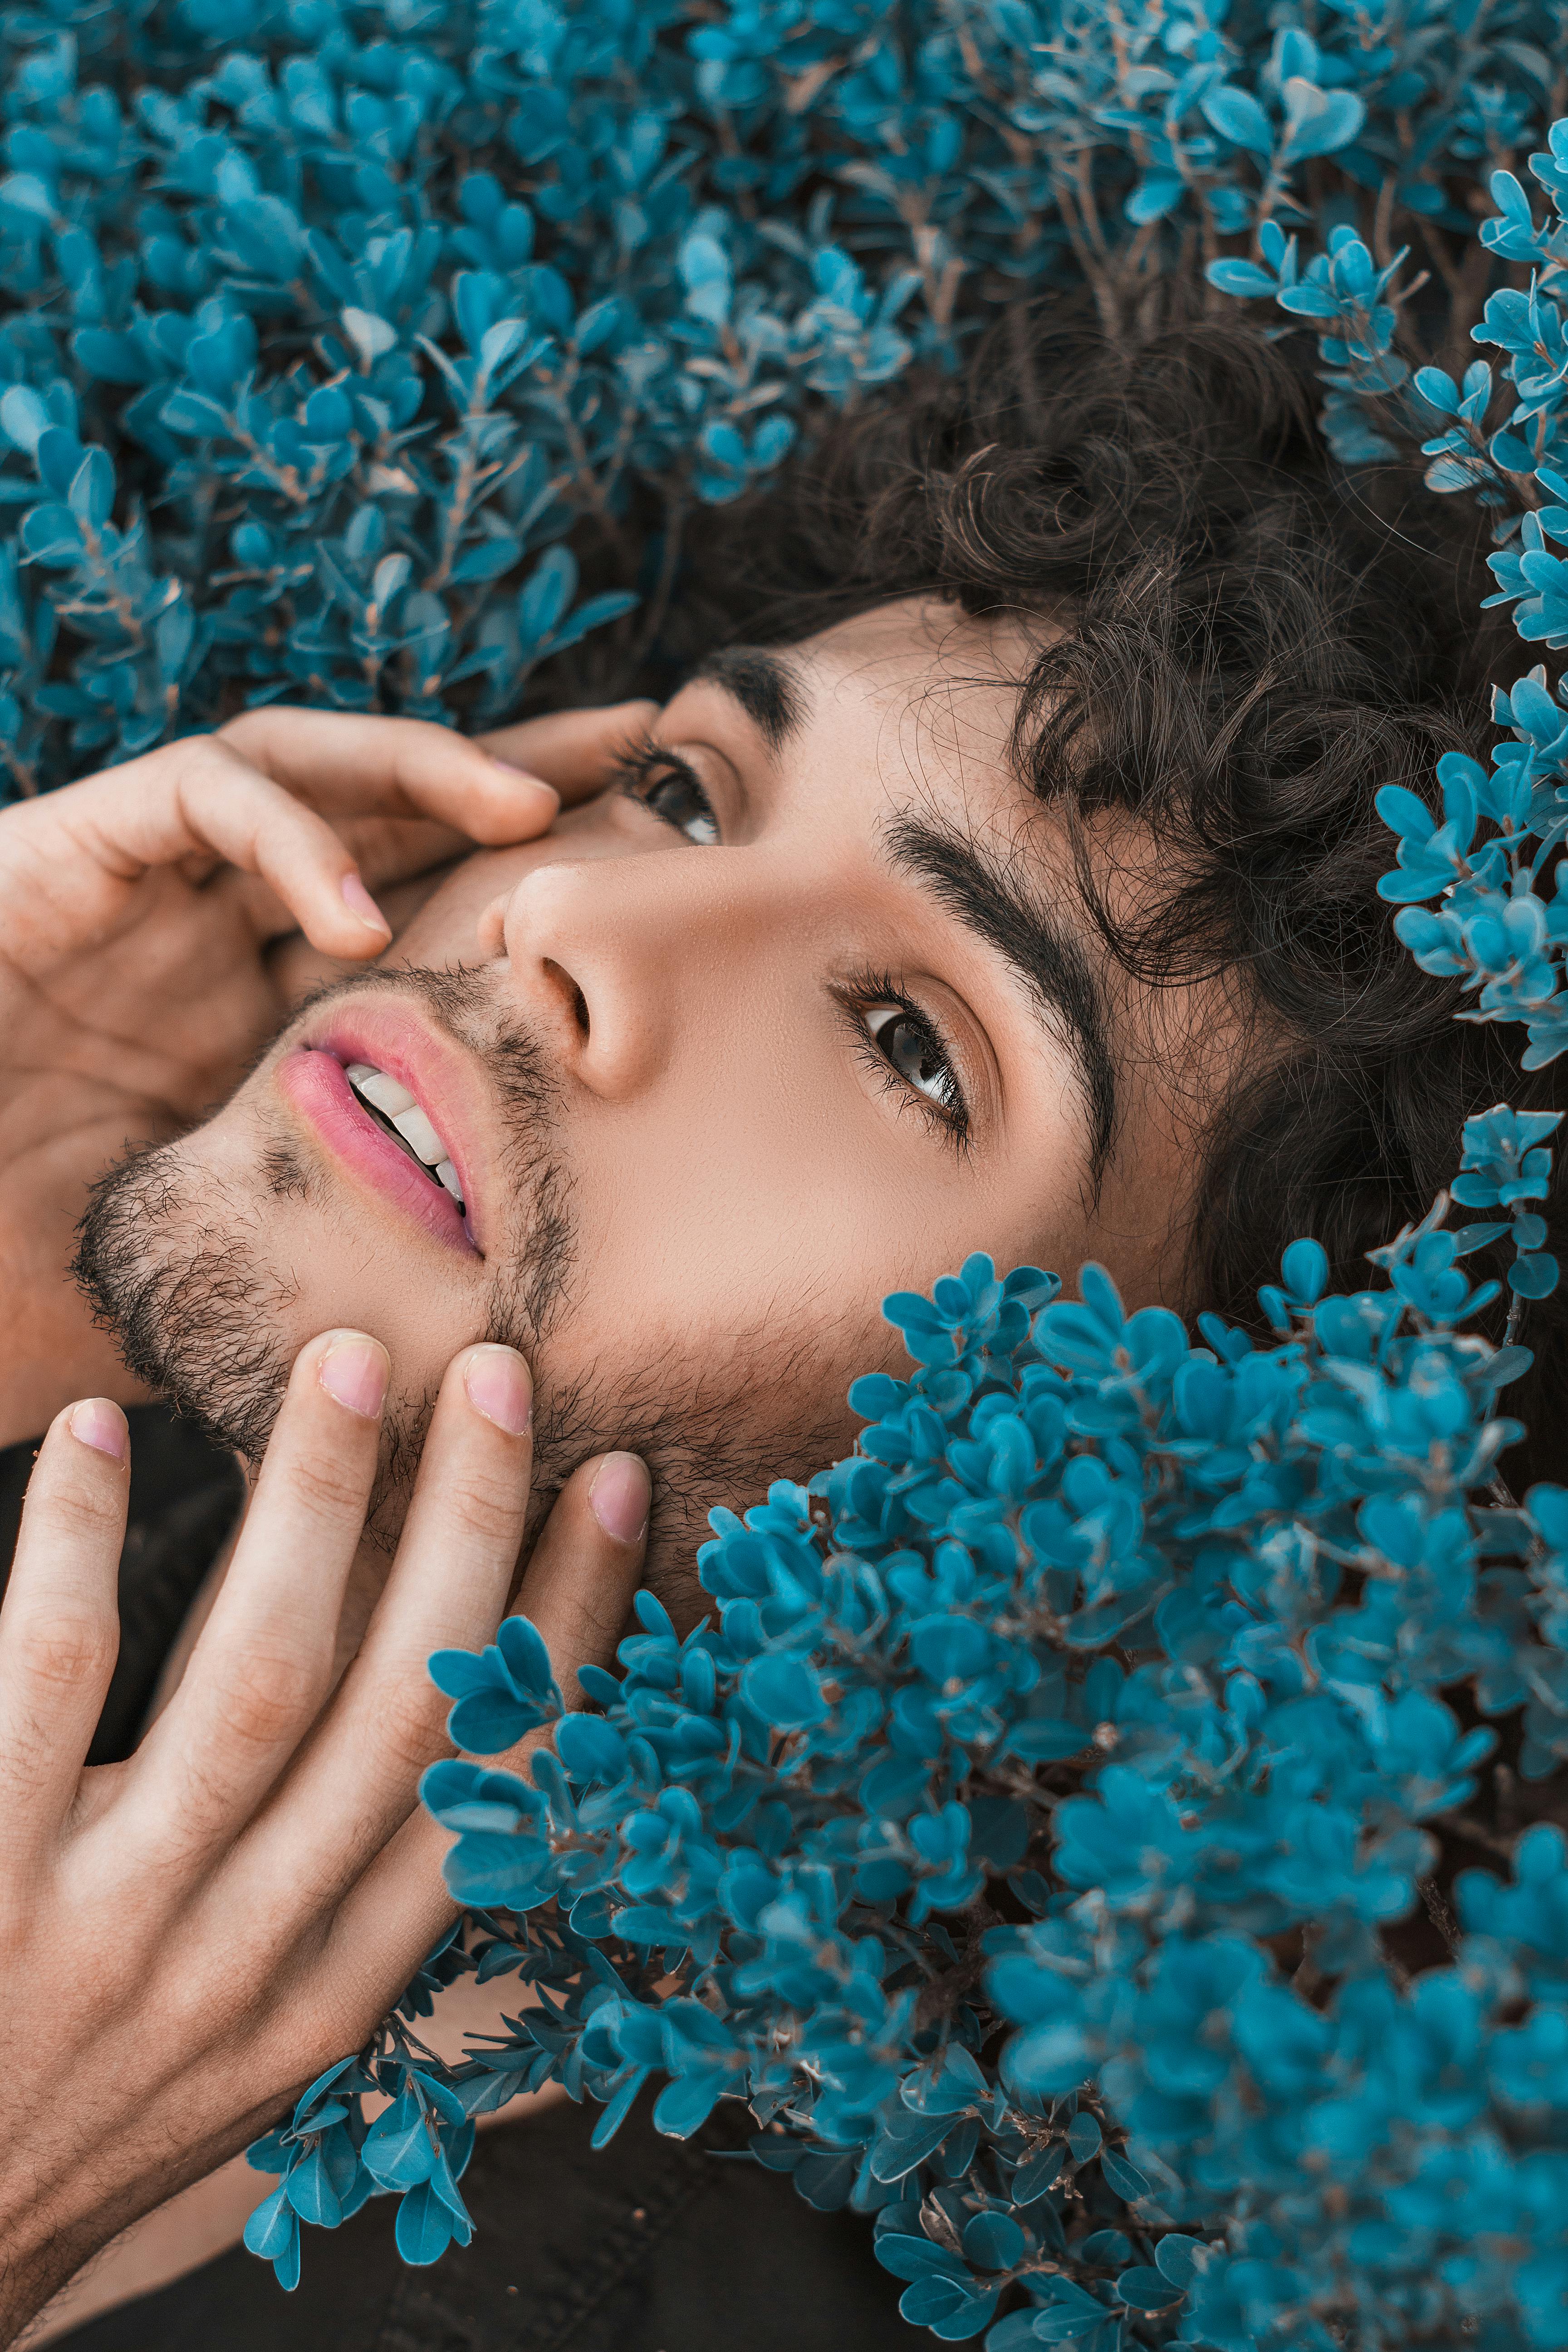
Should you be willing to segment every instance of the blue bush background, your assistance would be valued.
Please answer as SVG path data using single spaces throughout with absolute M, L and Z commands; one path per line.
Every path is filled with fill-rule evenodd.
M 1410 235 L 1458 350 L 1499 268 L 1473 237 L 1479 180 L 1539 142 L 1563 68 L 1559 8 L 1469 1 L 1293 12 L 965 0 L 891 8 L 860 0 L 682 1 L 406 0 L 355 7 L 329 0 L 59 0 L 0 10 L 6 170 L 0 178 L 0 283 L 13 299 L 0 334 L 0 744 L 12 791 L 32 791 L 273 697 L 492 724 L 518 709 L 534 667 L 597 630 L 595 677 L 630 672 L 655 635 L 691 519 L 769 473 L 816 405 L 866 394 L 916 358 L 949 362 L 972 324 L 1013 294 L 1089 280 L 1109 325 L 1131 323 L 1173 265 L 1247 250 L 1266 221 L 1365 227 L 1379 266 Z
M 538 1636 L 512 1620 L 487 1653 L 432 1661 L 470 1755 L 555 1725 L 530 1780 L 458 1759 L 427 1778 L 468 1917 L 373 2042 L 317 2083 L 255 2159 L 284 2176 L 247 2235 L 293 2282 L 300 2231 L 391 2191 L 411 2262 L 470 2234 L 458 2184 L 477 2115 L 552 2077 L 602 2105 L 601 2139 L 649 2084 L 661 2129 L 689 2134 L 728 2095 L 750 2102 L 760 2154 L 814 2203 L 865 2211 L 910 2320 L 1000 2352 L 1031 2347 L 1568 2346 L 1568 1843 L 1552 1822 L 1568 1741 L 1568 1492 L 1511 1496 L 1496 1475 L 1533 1300 L 1557 1282 L 1541 1217 L 1555 1120 L 1497 1108 L 1456 1137 L 1456 1181 L 1351 1297 L 1330 1297 L 1318 1244 L 1297 1242 L 1262 1303 L 1274 1342 L 1121 1305 L 1104 1273 L 996 1275 L 986 1260 L 889 1306 L 915 1369 L 859 1383 L 857 1455 L 716 1528 L 701 1563 L 716 1617 L 682 1640 L 647 1595 L 617 1675 L 589 1675 L 591 1709 L 564 1717 Z M 951 366 L 978 323 L 1018 294 L 1085 284 L 1115 334 L 1156 316 L 1176 270 L 1320 336 L 1326 432 L 1347 466 L 1419 443 L 1434 488 L 1479 499 L 1495 521 L 1497 593 L 1532 645 L 1568 646 L 1568 478 L 1563 11 L 1535 4 L 1204 10 L 1189 5 L 624 5 L 58 2 L 2 11 L 0 732 L 12 792 L 33 792 L 274 697 L 493 724 L 562 677 L 627 678 L 653 646 L 700 510 L 764 478 L 818 414 L 920 364 Z M 1542 667 L 1499 689 L 1492 761 L 1446 760 L 1427 797 L 1385 792 L 1398 932 L 1426 969 L 1460 981 L 1467 1017 L 1520 1023 L 1531 1066 L 1563 1051 L 1568 713 Z M 525 1983 L 512 2032 L 449 2069 L 417 2039 L 433 1990 L 470 1969 Z M 1509 1332 L 1489 1344 L 1464 1259 L 1509 1236 Z M 1384 1930 L 1425 1910 L 1445 1958 L 1409 1981 Z M 1441 1834 L 1489 1856 L 1446 1893 L 1434 1875 Z M 1521 1778 L 1496 1776 L 1497 1723 Z

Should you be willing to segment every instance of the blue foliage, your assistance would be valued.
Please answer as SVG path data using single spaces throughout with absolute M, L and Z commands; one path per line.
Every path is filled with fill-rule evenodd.
M 1568 1844 L 1484 1816 L 1478 1777 L 1507 1720 L 1528 1782 L 1568 1761 L 1568 1491 L 1510 1496 L 1496 1476 L 1529 1305 L 1556 1284 L 1542 1218 L 1553 1119 L 1500 1107 L 1468 1122 L 1449 1192 L 1378 1253 L 1367 1290 L 1331 1297 L 1321 1246 L 1297 1241 L 1261 1300 L 1273 1339 L 1123 1307 L 1105 1273 L 995 1275 L 986 1259 L 888 1307 L 913 1370 L 858 1382 L 856 1455 L 715 1528 L 700 1564 L 715 1615 L 681 1639 L 657 1601 L 569 1716 L 531 1627 L 431 1664 L 470 1756 L 553 1727 L 529 1778 L 453 1759 L 426 1780 L 467 1916 L 369 2047 L 320 2079 L 254 2159 L 283 2176 L 246 2235 L 293 2283 L 302 2220 L 333 2227 L 373 2193 L 397 2194 L 400 2250 L 424 2263 L 469 2233 L 458 2183 L 477 2116 L 552 2079 L 598 2104 L 601 2143 L 648 2085 L 659 2129 L 687 2136 L 727 2096 L 750 2103 L 758 2156 L 815 2205 L 865 2212 L 910 2320 L 1000 2352 L 1033 2347 L 1568 2346 Z M 1531 644 L 1568 646 L 1568 124 L 1546 122 L 1565 44 L 1552 0 L 1258 8 L 1188 0 L 59 0 L 4 10 L 0 406 L 0 739 L 13 790 L 32 791 L 278 696 L 484 726 L 513 711 L 537 667 L 594 634 L 627 669 L 655 639 L 691 513 L 763 481 L 823 405 L 868 396 L 916 358 L 944 366 L 998 299 L 1084 280 L 1115 325 L 1193 255 L 1220 299 L 1265 299 L 1320 336 L 1329 440 L 1350 467 L 1419 444 L 1433 488 L 1477 497 L 1494 519 L 1498 593 Z M 1382 795 L 1398 860 L 1381 887 L 1418 963 L 1460 982 L 1464 1018 L 1523 1024 L 1531 1067 L 1564 1051 L 1568 714 L 1540 668 L 1498 695 L 1491 762 L 1445 759 L 1432 795 Z M 520 1979 L 517 2022 L 453 2069 L 417 2040 L 436 1990 L 472 1970 Z M 1509 1332 L 1489 1344 L 1465 1258 L 1509 1235 Z M 1383 1931 L 1425 1906 L 1448 1959 L 1405 1981 Z M 1442 1896 L 1430 1876 L 1439 1832 L 1493 1857 Z
M 1539 227 L 1510 165 L 1542 135 L 1563 48 L 1554 0 L 1386 0 L 1305 18 L 1211 0 L 919 0 L 899 12 L 862 0 L 136 0 L 1 6 L 0 282 L 12 300 L 0 344 L 0 775 L 26 793 L 279 696 L 483 726 L 512 715 L 537 665 L 604 630 L 605 676 L 629 674 L 656 635 L 693 512 L 766 479 L 817 407 L 863 395 L 918 357 L 944 363 L 998 298 L 1089 278 L 1107 318 L 1130 317 L 1184 252 L 1211 257 L 1215 283 L 1325 323 L 1331 429 L 1347 456 L 1387 446 L 1370 380 L 1433 441 L 1436 475 L 1532 512 L 1499 562 L 1532 634 L 1563 643 L 1551 506 L 1516 490 L 1550 442 L 1560 398 L 1559 227 Z M 1402 303 L 1393 233 L 1473 240 L 1472 184 L 1489 167 L 1500 210 L 1475 256 L 1537 272 L 1541 294 L 1493 290 L 1484 335 L 1508 351 L 1518 411 L 1487 439 L 1490 373 L 1411 372 L 1391 340 Z M 1459 335 L 1489 286 L 1436 250 Z M 1292 236 L 1312 199 L 1331 248 L 1301 268 Z M 1568 167 L 1558 145 L 1531 168 L 1553 196 Z

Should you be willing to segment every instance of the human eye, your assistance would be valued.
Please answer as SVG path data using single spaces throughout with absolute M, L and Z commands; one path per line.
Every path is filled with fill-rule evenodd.
M 969 1133 L 969 1111 L 954 1058 L 938 1023 L 888 974 L 864 974 L 839 993 L 851 1024 L 850 1039 L 882 1084 L 903 1090 L 948 1139 L 962 1148 Z
M 617 787 L 624 794 L 646 807 L 687 839 L 700 845 L 717 844 L 721 838 L 719 822 L 708 794 L 692 766 L 680 756 L 649 739 L 626 756 L 621 764 Z

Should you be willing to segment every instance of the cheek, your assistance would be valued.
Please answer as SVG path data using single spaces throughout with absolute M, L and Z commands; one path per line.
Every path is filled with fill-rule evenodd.
M 893 1290 L 929 1288 L 974 1250 L 989 1251 L 1004 1273 L 1041 1250 L 1041 1194 L 1058 1193 L 1050 1238 L 1081 1259 L 1084 1224 L 1077 1171 L 1081 1148 L 1076 1127 L 1040 1143 L 1008 1187 L 916 1131 L 917 1114 L 889 1118 L 826 1066 L 820 1087 L 786 1088 L 765 1068 L 730 1067 L 723 1084 L 691 1076 L 654 1101 L 619 1109 L 573 1139 L 579 1256 L 570 1310 L 552 1335 L 552 1351 L 585 1374 L 601 1362 L 600 1349 L 651 1365 L 670 1355 L 697 1355 L 718 1369 L 732 1359 L 755 1383 L 754 1349 L 784 1345 L 802 1324 L 830 1333 L 846 1374 L 904 1363 L 901 1341 L 881 1316 L 881 1300 Z
M 268 1117 L 258 1090 L 268 1080 L 260 1073 L 209 1121 L 177 1146 L 177 1179 L 183 1202 L 190 1205 L 169 1239 L 175 1255 L 218 1241 L 236 1244 L 260 1286 L 265 1313 L 288 1356 L 322 1331 L 342 1326 L 368 1329 L 390 1349 L 398 1392 L 414 1398 L 434 1389 L 458 1348 L 485 1336 L 488 1319 L 485 1276 L 479 1264 L 426 1244 L 412 1227 L 405 1238 L 313 1165 L 309 1151 L 291 1152 L 285 1123 Z M 303 1191 L 281 1172 L 280 1145 L 303 1181 Z

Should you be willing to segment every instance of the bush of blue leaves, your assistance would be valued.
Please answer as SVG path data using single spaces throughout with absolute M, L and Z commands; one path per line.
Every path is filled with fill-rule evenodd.
M 645 2091 L 660 2130 L 688 2136 L 725 2099 L 750 2107 L 756 2154 L 815 2205 L 862 2211 L 910 2320 L 987 2347 L 1568 2347 L 1568 1849 L 1538 1788 L 1568 1759 L 1568 1491 L 1511 1496 L 1497 1474 L 1532 1300 L 1557 1282 L 1541 1219 L 1554 1120 L 1500 1108 L 1468 1122 L 1449 1190 L 1375 1256 L 1365 1291 L 1330 1297 L 1319 1245 L 1296 1242 L 1261 1302 L 1272 1340 L 1122 1305 L 1105 1273 L 996 1275 L 986 1259 L 888 1307 L 913 1368 L 858 1382 L 856 1455 L 716 1528 L 700 1565 L 715 1613 L 682 1640 L 658 1603 L 569 1715 L 530 1625 L 431 1663 L 468 1757 L 552 1727 L 529 1779 L 454 1759 L 426 1780 L 466 1917 L 371 2045 L 322 2077 L 253 2158 L 281 2179 L 247 2233 L 292 2284 L 303 2220 L 331 2226 L 384 2191 L 413 2263 L 471 2234 L 458 2184 L 478 2116 L 551 2080 L 596 2105 L 602 2142 Z M 276 697 L 493 725 L 574 646 L 614 680 L 647 654 L 700 512 L 763 479 L 825 405 L 868 397 L 912 362 L 946 366 L 1000 301 L 1086 281 L 1110 329 L 1135 326 L 1180 262 L 1321 336 L 1326 433 L 1347 466 L 1419 443 L 1433 482 L 1492 511 L 1498 593 L 1531 644 L 1568 644 L 1568 125 L 1546 121 L 1565 66 L 1562 13 L 1547 0 L 1386 0 L 1227 11 L 1192 0 L 50 0 L 0 8 L 5 170 L 0 178 L 0 751 L 12 793 L 39 790 Z M 1491 765 L 1450 756 L 1425 798 L 1387 791 L 1396 928 L 1424 969 L 1461 980 L 1468 1017 L 1523 1024 L 1531 1066 L 1564 1050 L 1568 711 L 1539 668 L 1498 694 Z M 516 2022 L 448 2068 L 417 2039 L 435 1990 L 470 1970 L 516 1981 Z M 1512 1231 L 1507 1337 L 1484 1339 L 1466 1255 Z M 1426 1906 L 1448 1958 L 1408 1979 L 1382 1932 Z M 1516 1729 L 1521 1786 L 1478 1818 L 1497 1720 Z M 1444 1828 L 1496 1854 L 1443 1895 L 1431 1876 Z

